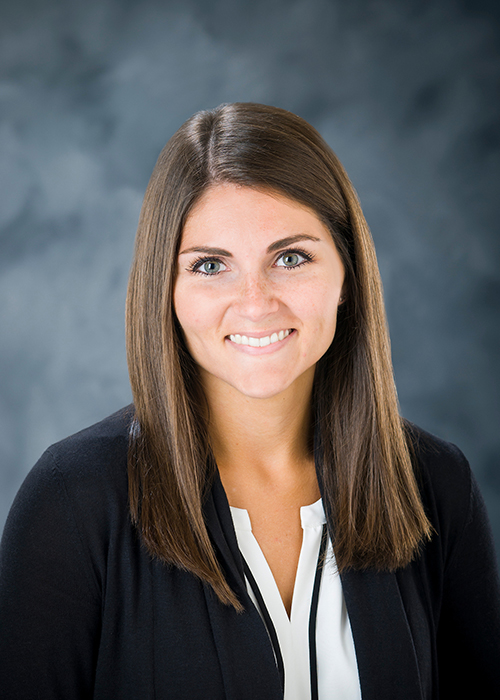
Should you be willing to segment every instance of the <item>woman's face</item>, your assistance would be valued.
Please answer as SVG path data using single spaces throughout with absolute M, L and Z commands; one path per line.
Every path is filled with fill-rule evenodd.
M 221 184 L 207 190 L 188 216 L 182 235 L 174 294 L 175 312 L 182 327 L 189 352 L 200 368 L 203 384 L 208 393 L 231 387 L 239 393 L 252 398 L 270 398 L 299 385 L 312 385 L 315 365 L 331 344 L 335 331 L 338 306 L 344 279 L 344 268 L 329 231 L 312 210 L 279 194 L 231 184 Z

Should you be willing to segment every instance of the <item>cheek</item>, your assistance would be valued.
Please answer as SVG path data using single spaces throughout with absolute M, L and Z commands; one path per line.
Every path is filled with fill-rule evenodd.
M 298 294 L 294 296 L 293 303 L 293 307 L 297 315 L 305 320 L 309 320 L 313 325 L 319 329 L 324 328 L 335 328 L 340 292 L 340 287 L 333 287 L 329 284 L 324 282 L 318 281 L 313 288 L 309 287 L 300 290 Z
M 174 310 L 183 332 L 184 338 L 189 351 L 195 357 L 210 339 L 217 324 L 215 306 L 205 294 L 183 285 L 178 285 L 174 291 Z
M 317 348 L 321 355 L 328 349 L 334 338 L 337 326 L 338 308 L 338 296 L 331 293 L 328 293 L 321 302 L 316 304 L 311 310 L 314 330 L 314 335 L 313 342 L 317 344 Z
M 194 327 L 199 325 L 204 316 L 203 309 L 203 297 L 187 285 L 178 282 L 174 290 L 173 300 L 174 302 L 174 309 L 178 320 L 185 332 Z

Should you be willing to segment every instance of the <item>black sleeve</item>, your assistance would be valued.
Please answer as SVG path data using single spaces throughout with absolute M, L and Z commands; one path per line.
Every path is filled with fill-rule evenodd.
M 441 700 L 464 698 L 500 698 L 500 588 L 492 535 L 484 503 L 473 475 L 470 471 L 470 483 L 468 511 L 463 523 L 463 528 L 453 547 L 445 569 L 443 595 L 438 631 L 438 645 Z
M 100 626 L 100 599 L 99 584 L 91 566 L 88 553 L 82 540 L 64 482 L 48 450 L 27 477 L 14 502 L 5 527 L 0 550 L 0 695 L 4 700 L 53 699 L 75 700 L 92 697 Z

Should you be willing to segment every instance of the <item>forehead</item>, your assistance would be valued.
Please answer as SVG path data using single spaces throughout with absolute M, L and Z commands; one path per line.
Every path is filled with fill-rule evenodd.
M 186 219 L 182 236 L 182 244 L 192 244 L 214 238 L 224 238 L 242 240 L 264 238 L 305 233 L 314 233 L 322 238 L 331 240 L 331 234 L 315 212 L 310 208 L 276 191 L 260 189 L 229 183 L 224 183 L 209 188 L 196 203 Z

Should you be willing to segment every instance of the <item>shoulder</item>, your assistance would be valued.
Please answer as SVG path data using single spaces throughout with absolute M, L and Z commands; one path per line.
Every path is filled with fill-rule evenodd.
M 133 406 L 128 406 L 95 424 L 50 446 L 45 452 L 27 477 L 27 481 L 43 480 L 56 473 L 67 485 L 76 488 L 93 482 L 112 481 L 119 483 L 126 472 L 128 437 L 134 413 Z
M 116 459 L 121 460 L 126 456 L 129 432 L 134 415 L 134 410 L 132 404 L 122 409 L 93 425 L 50 446 L 46 452 L 66 475 L 80 466 L 85 465 L 94 472 L 113 463 Z
M 445 556 L 449 556 L 461 541 L 467 526 L 473 523 L 481 529 L 489 528 L 485 507 L 476 481 L 467 459 L 460 449 L 452 443 L 445 441 L 406 421 L 406 429 L 413 452 L 415 473 L 419 486 L 424 507 L 434 529 Z
M 131 408 L 127 408 L 93 426 L 49 447 L 25 479 L 12 505 L 3 533 L 0 550 L 0 626 L 8 632 L 9 653 L 12 657 L 11 644 L 21 655 L 21 661 L 28 669 L 32 660 L 32 649 L 37 642 L 40 654 L 47 653 L 51 663 L 54 648 L 49 640 L 63 639 L 62 654 L 72 649 L 81 651 L 86 633 L 91 646 L 98 634 L 99 617 L 110 565 L 126 547 L 131 551 L 130 542 L 135 542 L 128 512 L 127 483 L 127 453 L 128 431 L 133 415 Z M 64 649 L 64 639 L 70 638 L 69 646 Z M 76 648 L 73 643 L 76 638 L 80 640 Z
M 128 514 L 127 454 L 128 434 L 133 417 L 133 406 L 128 406 L 96 424 L 49 447 L 28 474 L 15 499 L 6 524 L 5 538 L 11 530 L 17 532 L 36 527 L 49 532 L 57 527 L 80 531 L 83 526 L 87 529 L 110 529 L 111 525 L 123 520 Z
M 405 427 L 413 453 L 416 475 L 423 489 L 432 489 L 432 491 L 442 493 L 443 497 L 447 494 L 453 499 L 460 496 L 461 492 L 469 492 L 471 484 L 471 471 L 469 463 L 462 451 L 454 444 L 438 437 L 405 420 Z
M 431 540 L 423 545 L 420 554 L 408 568 L 397 573 L 409 620 L 414 619 L 414 630 L 423 628 L 419 605 L 426 611 L 425 616 L 432 620 L 436 634 L 436 648 L 440 687 L 446 697 L 493 697 L 498 693 L 499 683 L 497 655 L 500 641 L 500 590 L 493 539 L 484 502 L 467 460 L 458 447 L 440 439 L 413 425 L 406 425 L 414 453 L 415 470 L 426 512 L 434 530 Z M 422 638 L 422 650 L 429 645 L 428 639 Z

